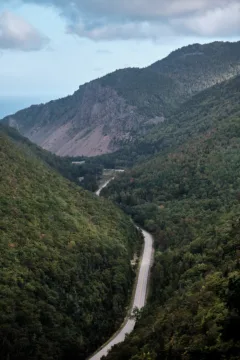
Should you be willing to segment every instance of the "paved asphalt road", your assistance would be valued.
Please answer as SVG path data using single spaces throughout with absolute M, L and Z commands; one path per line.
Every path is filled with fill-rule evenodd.
M 151 265 L 153 250 L 153 237 L 146 231 L 142 230 L 144 238 L 144 249 L 138 276 L 137 284 L 134 297 L 134 300 L 131 311 L 131 313 L 135 307 L 136 308 L 140 309 L 145 306 L 147 289 L 149 277 L 149 273 Z M 132 332 L 134 328 L 135 323 L 135 319 L 128 319 L 124 325 L 108 343 L 100 350 L 91 357 L 90 356 L 89 360 L 100 360 L 102 356 L 106 355 L 113 346 L 119 343 L 124 341 L 126 335 Z M 100 195 L 102 189 L 107 186 L 112 179 L 109 179 L 96 193 L 96 195 Z

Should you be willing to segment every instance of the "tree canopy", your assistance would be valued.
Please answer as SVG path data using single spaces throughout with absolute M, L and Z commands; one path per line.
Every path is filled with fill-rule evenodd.
M 239 309 L 240 257 L 240 115 L 239 98 L 240 92 L 239 77 L 233 80 L 217 86 L 198 95 L 182 106 L 170 121 L 160 125 L 150 134 L 136 144 L 136 154 L 144 154 L 142 160 L 133 156 L 136 165 L 120 175 L 103 191 L 104 195 L 114 201 L 139 224 L 154 234 L 156 249 L 149 303 L 138 322 L 134 332 L 125 343 L 114 349 L 106 359 L 113 360 L 128 359 L 134 360 L 147 359 L 202 360 L 215 359 L 238 360 L 240 355 L 240 341 L 239 334 L 240 318 Z
M 85 191 L 76 185 L 66 180 L 39 160 L 32 152 L 27 152 L 10 140 L 2 131 L 0 137 L 0 153 L 1 173 L 0 192 L 1 196 L 0 219 L 0 352 L 1 359 L 18 360 L 84 359 L 107 339 L 116 329 L 123 319 L 127 302 L 131 293 L 134 276 L 130 263 L 140 239 L 138 232 L 128 217 L 119 210 L 110 202 Z

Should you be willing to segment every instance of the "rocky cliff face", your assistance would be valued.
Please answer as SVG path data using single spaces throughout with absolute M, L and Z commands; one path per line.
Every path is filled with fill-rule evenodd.
M 234 43 L 217 42 L 212 44 L 202 45 L 197 44 L 185 47 L 172 53 L 166 58 L 145 69 L 139 69 L 131 68 L 117 71 L 102 78 L 81 86 L 72 96 L 50 102 L 44 105 L 34 106 L 7 117 L 3 121 L 11 126 L 15 127 L 32 141 L 46 149 L 59 155 L 80 156 L 78 155 L 92 156 L 115 151 L 124 143 L 133 139 L 137 136 L 145 133 L 151 127 L 165 119 L 171 111 L 194 94 L 215 84 L 240 74 L 240 42 Z
M 131 133 L 138 130 L 138 128 L 145 119 L 145 117 L 138 114 L 136 107 L 127 104 L 126 100 L 117 94 L 117 92 L 109 87 L 104 87 L 96 81 L 83 86 L 71 97 L 51 102 L 45 105 L 34 106 L 26 110 L 21 111 L 15 115 L 10 116 L 5 119 L 9 125 L 15 127 L 32 141 L 40 145 L 45 149 L 49 150 L 59 155 L 80 156 L 78 155 L 91 156 L 101 154 L 116 150 L 120 141 L 131 139 Z

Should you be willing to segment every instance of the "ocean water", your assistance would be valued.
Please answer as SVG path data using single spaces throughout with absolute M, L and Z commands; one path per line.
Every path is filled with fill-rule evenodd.
M 1 119 L 6 116 L 9 115 L 13 114 L 20 110 L 30 106 L 32 105 L 44 103 L 51 100 L 51 98 L 41 97 L 14 97 L 0 96 L 0 119 Z

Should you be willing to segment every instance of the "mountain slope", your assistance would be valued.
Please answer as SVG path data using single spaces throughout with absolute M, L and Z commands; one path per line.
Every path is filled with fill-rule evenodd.
M 24 151 L 1 132 L 0 137 L 0 161 L 1 165 L 0 200 L 0 250 L 1 254 L 0 265 L 0 358 L 11 360 L 84 359 L 109 337 L 122 320 L 133 281 L 133 273 L 130 264 L 139 236 L 136 229 L 127 217 L 109 202 L 83 190 L 67 181 L 44 165 L 39 159 Z
M 43 149 L 37 145 L 33 143 L 25 137 L 20 134 L 16 129 L 0 123 L 0 132 L 6 135 L 23 151 L 29 156 L 31 156 L 41 160 L 48 166 L 59 173 L 64 177 L 73 182 L 79 185 L 79 184 L 86 189 L 95 192 L 98 188 L 97 180 L 102 174 L 103 166 L 96 166 L 96 164 L 91 164 L 89 160 L 80 166 L 72 163 L 73 159 L 66 157 L 61 157 L 54 154 L 48 151 Z M 79 161 L 85 161 L 85 158 L 79 158 Z
M 181 145 L 185 143 L 190 139 L 194 139 L 204 134 L 217 128 L 219 124 L 224 124 L 224 120 L 232 116 L 240 117 L 240 105 L 239 101 L 240 95 L 240 75 L 234 78 L 214 86 L 195 95 L 189 100 L 184 103 L 164 122 L 156 126 L 144 136 L 137 137 L 131 144 L 126 145 L 120 150 L 114 153 L 102 155 L 102 156 L 90 158 L 85 162 L 109 168 L 115 168 L 123 167 L 128 168 L 153 158 L 153 156 L 160 153 L 164 153 L 175 150 Z
M 240 99 L 240 76 L 199 94 L 183 105 L 179 114 L 160 126 L 139 143 L 139 153 L 146 148 L 152 156 L 146 161 L 141 162 L 114 181 L 102 192 L 116 202 L 139 223 L 154 234 L 156 247 L 155 264 L 152 273 L 152 290 L 149 304 L 137 326 L 135 331 L 123 345 L 113 350 L 108 359 L 137 359 L 181 360 L 240 359 L 240 339 L 238 329 L 240 325 L 240 285 L 239 268 L 240 232 Z
M 75 156 L 82 155 L 91 156 L 114 151 L 137 136 L 145 133 L 154 125 L 160 123 L 181 103 L 197 92 L 207 88 L 219 82 L 230 78 L 240 73 L 240 42 L 234 43 L 226 43 L 220 42 L 204 45 L 197 44 L 178 50 L 162 60 L 145 69 L 130 69 L 119 70 L 102 78 L 83 85 L 71 96 L 48 103 L 44 105 L 33 106 L 14 115 L 5 118 L 4 122 L 15 127 L 32 141 L 59 155 L 68 155 Z
M 234 43 L 228 42 L 214 42 L 214 43 L 202 45 L 200 44 L 195 44 L 187 46 L 173 52 L 166 58 L 151 65 L 149 68 L 161 74 L 167 74 L 183 86 L 182 92 L 191 95 L 226 80 L 239 74 L 239 42 Z

